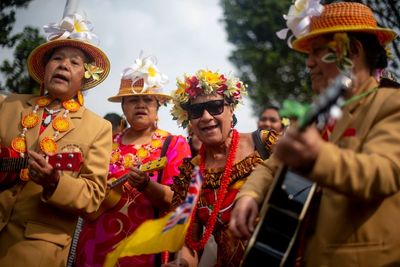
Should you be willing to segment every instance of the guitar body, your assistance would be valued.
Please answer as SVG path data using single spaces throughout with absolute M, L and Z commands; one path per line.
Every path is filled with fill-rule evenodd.
M 122 185 L 128 180 L 128 175 L 129 171 L 126 171 L 124 175 L 122 175 L 117 179 L 108 184 L 108 188 L 106 198 L 105 198 L 97 211 L 90 214 L 85 215 L 85 219 L 89 221 L 93 221 L 97 219 L 101 215 L 108 210 L 109 210 L 116 206 L 122 197 L 123 189 Z M 152 171 L 159 170 L 165 167 L 167 163 L 167 159 L 165 156 L 160 158 L 146 163 L 140 166 L 139 169 L 144 172 L 148 172 Z
M 297 239 L 297 235 L 300 229 L 308 207 L 314 194 L 316 186 L 311 182 L 305 178 L 286 169 L 286 167 L 281 167 L 275 180 L 273 186 L 274 190 L 271 190 L 264 201 L 260 214 L 261 214 L 260 220 L 252 236 L 246 249 L 244 257 L 241 264 L 242 267 L 258 266 L 260 263 L 259 259 L 262 259 L 270 267 L 293 266 L 293 257 L 290 253 Z

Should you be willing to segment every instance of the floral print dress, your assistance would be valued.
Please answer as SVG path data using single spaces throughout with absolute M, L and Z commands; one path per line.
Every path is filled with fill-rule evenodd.
M 113 250 L 121 240 L 133 233 L 138 226 L 145 221 L 154 218 L 155 211 L 151 203 L 143 194 L 132 187 L 126 182 L 122 187 L 122 196 L 118 203 L 112 208 L 101 215 L 94 222 L 85 221 L 80 237 L 77 250 L 76 266 L 88 266 L 92 267 L 103 266 L 107 254 Z M 140 165 L 159 158 L 164 141 L 169 134 L 168 132 L 159 129 L 152 135 L 152 140 L 149 144 L 141 145 L 126 145 L 122 144 L 122 137 L 124 133 L 114 136 L 114 144 L 109 169 L 109 179 L 117 179 L 127 172 L 130 167 Z M 180 136 L 173 136 L 170 143 L 166 154 L 168 161 L 167 165 L 163 170 L 161 180 L 161 184 L 168 185 L 172 185 L 172 178 L 179 173 L 178 167 L 181 165 L 183 158 L 190 156 L 190 149 L 184 137 Z M 121 266 L 154 267 L 154 255 L 140 255 L 142 256 L 124 257 L 119 259 L 117 266 Z M 159 172 L 155 171 L 148 174 L 152 180 L 157 181 L 158 173 Z

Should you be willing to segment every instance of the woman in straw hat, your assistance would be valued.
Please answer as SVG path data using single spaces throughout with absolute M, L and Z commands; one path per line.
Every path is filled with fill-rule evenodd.
M 228 77 L 221 73 L 208 70 L 199 70 L 194 76 L 185 75 L 184 80 L 178 80 L 178 88 L 173 95 L 174 104 L 172 114 L 179 124 L 185 127 L 190 124 L 193 132 L 202 143 L 199 153 L 195 158 L 186 160 L 181 167 L 181 173 L 175 178 L 172 188 L 174 192 L 173 207 L 177 206 L 185 199 L 194 167 L 199 165 L 203 180 L 202 190 L 186 236 L 185 247 L 177 255 L 178 259 L 166 266 L 197 266 L 197 258 L 213 233 L 218 249 L 216 266 L 238 266 L 244 251 L 244 244 L 241 240 L 234 238 L 228 230 L 228 224 L 233 200 L 242 185 L 255 166 L 262 161 L 260 154 L 256 150 L 252 135 L 248 133 L 239 133 L 233 126 L 237 123 L 233 112 L 246 92 L 245 85 L 235 77 Z M 276 140 L 277 134 L 272 131 L 261 131 L 259 138 L 261 149 L 269 155 L 272 145 Z
M 294 128 L 288 130 L 278 143 L 273 157 L 262 166 L 254 171 L 240 193 L 233 212 L 230 227 L 237 236 L 246 238 L 251 234 L 260 203 L 262 202 L 277 169 L 277 159 L 317 184 L 319 188 L 318 198 L 313 203 L 306 223 L 301 230 L 297 248 L 293 254 L 297 266 L 400 266 L 400 229 L 398 225 L 400 218 L 399 206 L 400 200 L 400 122 L 400 90 L 388 87 L 381 87 L 379 74 L 388 64 L 385 48 L 397 35 L 392 30 L 378 27 L 372 12 L 367 6 L 359 3 L 335 3 L 320 7 L 318 1 L 302 1 L 302 7 L 291 8 L 297 13 L 289 12 L 288 24 L 296 38 L 291 44 L 294 49 L 308 54 L 307 65 L 310 71 L 313 91 L 317 94 L 324 91 L 330 81 L 342 72 L 348 74 L 352 82 L 345 97 L 346 101 L 342 105 L 342 116 L 331 121 L 325 129 L 323 138 L 313 125 L 300 134 Z M 311 15 L 311 23 L 304 28 L 304 22 L 308 20 Z
M 130 126 L 121 133 L 113 137 L 114 141 L 109 168 L 109 182 L 124 177 L 128 177 L 128 181 L 115 188 L 113 192 L 117 190 L 122 191 L 114 206 L 105 211 L 92 222 L 88 220 L 85 224 L 79 240 L 78 249 L 77 266 L 103 266 L 107 254 L 122 240 L 133 232 L 144 221 L 157 217 L 169 209 L 172 197 L 170 186 L 172 182 L 172 177 L 178 174 L 178 167 L 182 162 L 183 158 L 190 157 L 190 148 L 183 136 L 173 136 L 168 132 L 158 128 L 158 117 L 157 113 L 160 106 L 165 104 L 171 97 L 160 90 L 167 84 L 168 78 L 159 72 L 156 66 L 154 57 L 137 58 L 134 64 L 123 71 L 120 88 L 118 94 L 109 98 L 109 101 L 121 103 L 122 110 Z M 155 266 L 155 255 L 144 255 L 140 256 L 124 257 L 119 259 L 118 266 Z M 167 165 L 160 171 L 154 171 L 146 173 L 137 169 L 141 165 L 160 158 L 163 149 L 167 158 Z M 105 203 L 112 198 L 106 198 Z M 167 137 L 171 140 L 167 142 Z
M 41 95 L 10 95 L 0 105 L 0 133 L 2 160 L 2 168 L 10 172 L 2 174 L 0 189 L 0 215 L 2 220 L 0 224 L 0 266 L 65 266 L 71 242 L 71 237 L 80 214 L 91 213 L 97 210 L 105 195 L 108 160 L 112 145 L 110 124 L 84 107 L 83 98 L 81 91 L 90 89 L 103 81 L 109 72 L 110 63 L 106 55 L 95 45 L 91 43 L 96 37 L 91 31 L 91 24 L 78 15 L 70 15 L 57 24 L 45 25 L 45 31 L 50 33 L 49 40 L 32 51 L 28 59 L 28 69 L 31 76 L 41 84 Z M 28 158 L 27 166 L 20 161 L 5 159 L 10 156 Z M 14 169 L 28 167 L 14 175 L 9 171 Z M 63 156 L 57 164 L 53 162 Z M 69 154 L 63 152 L 75 152 Z

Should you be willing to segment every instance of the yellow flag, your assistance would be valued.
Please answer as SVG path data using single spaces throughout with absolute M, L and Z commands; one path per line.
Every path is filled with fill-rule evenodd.
M 164 251 L 177 252 L 182 248 L 194 206 L 197 202 L 197 199 L 200 191 L 202 180 L 198 167 L 196 167 L 192 176 L 192 178 L 185 201 L 172 212 L 159 219 L 145 221 L 129 236 L 118 244 L 115 250 L 108 254 L 105 262 L 104 267 L 114 267 L 117 262 L 119 257 L 140 255 L 145 254 L 155 254 Z
M 165 251 L 175 252 L 181 249 L 183 245 L 186 232 L 189 224 L 187 223 L 182 225 L 178 224 L 176 225 L 168 231 L 162 231 L 173 213 L 172 212 L 159 219 L 146 221 L 137 228 L 135 232 L 120 243 L 115 250 L 108 254 L 104 267 L 114 267 L 119 257 L 130 256 L 145 254 L 153 254 Z

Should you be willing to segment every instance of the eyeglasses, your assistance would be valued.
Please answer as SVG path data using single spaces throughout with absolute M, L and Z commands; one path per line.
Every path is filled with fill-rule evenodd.
M 208 113 L 213 116 L 223 113 L 225 103 L 223 99 L 219 99 L 221 100 L 214 100 L 196 104 L 192 104 L 187 106 L 186 109 L 187 110 L 189 119 L 196 119 L 201 118 L 203 114 L 206 109 Z

